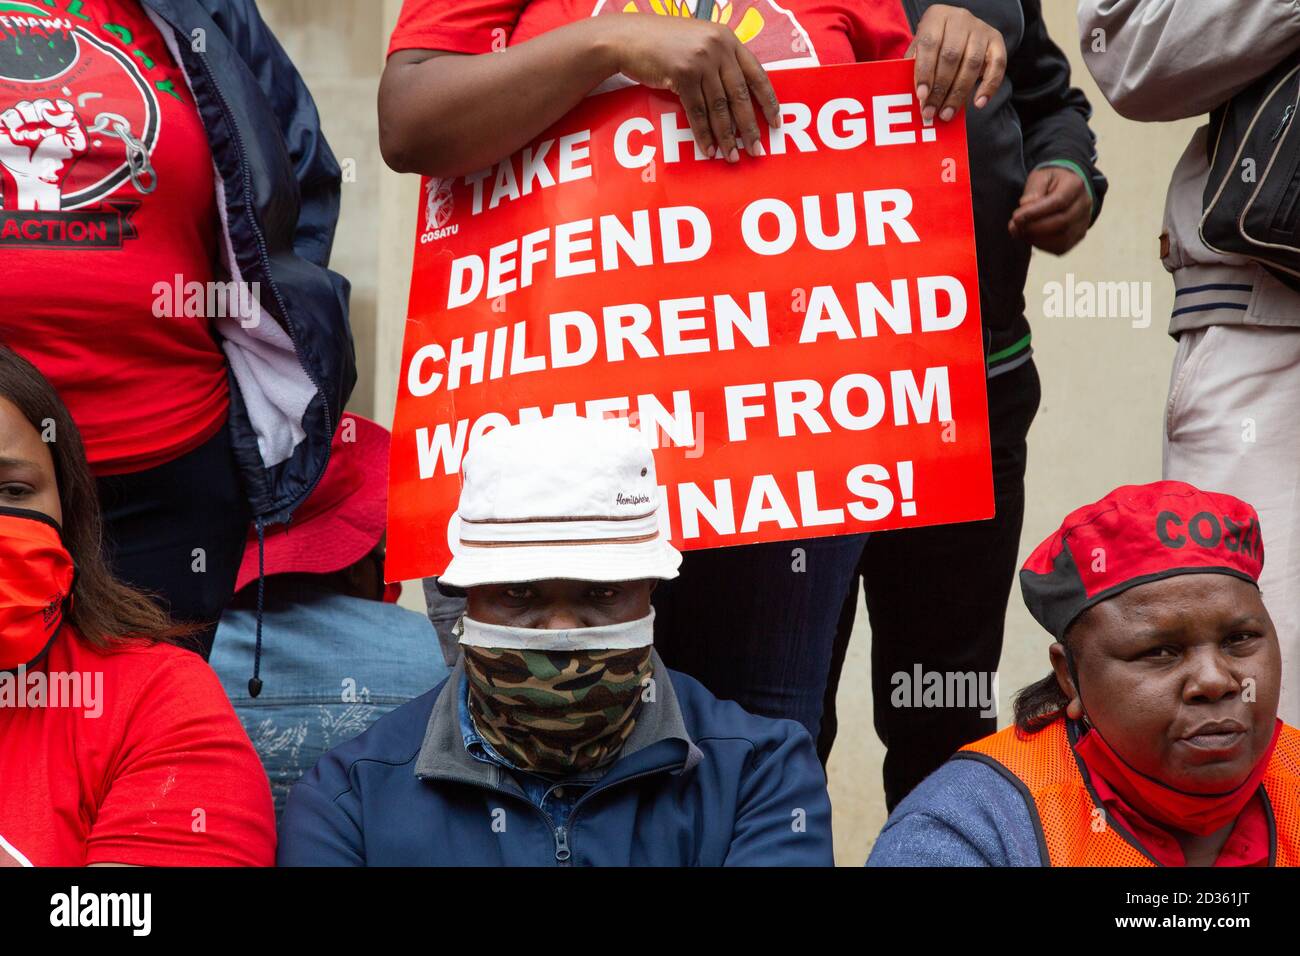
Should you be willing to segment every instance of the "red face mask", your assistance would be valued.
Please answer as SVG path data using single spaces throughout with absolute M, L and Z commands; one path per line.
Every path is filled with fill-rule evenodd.
M 1265 773 L 1282 727 L 1282 721 L 1278 719 L 1269 746 L 1245 781 L 1227 792 L 1215 794 L 1194 794 L 1175 789 L 1141 773 L 1130 766 L 1107 744 L 1095 728 L 1089 729 L 1075 745 L 1075 750 L 1091 772 L 1100 776 L 1134 809 L 1156 823 L 1201 836 L 1207 836 L 1218 831 L 1236 819 L 1256 792 Z
M 0 672 L 34 664 L 44 655 L 60 629 L 75 579 L 75 567 L 72 557 L 63 545 L 59 525 L 44 513 L 24 509 L 0 508 Z

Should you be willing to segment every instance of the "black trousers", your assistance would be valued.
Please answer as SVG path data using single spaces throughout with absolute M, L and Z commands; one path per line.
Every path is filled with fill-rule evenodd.
M 892 810 L 917 784 L 965 744 L 996 731 L 996 718 L 981 716 L 982 707 L 892 707 L 893 674 L 913 674 L 918 663 L 923 672 L 973 672 L 993 676 L 1000 660 L 1007 603 L 1015 575 L 1024 509 L 1024 480 L 1027 454 L 1026 437 L 1041 400 L 1040 382 L 1033 360 L 988 381 L 989 407 L 996 514 L 992 520 L 876 533 L 867 540 L 859 568 L 871 627 L 873 712 L 875 729 L 887 749 L 883 774 L 887 808 Z M 841 614 L 817 747 L 823 763 L 828 759 L 837 729 L 835 699 L 857 607 L 858 583 L 856 574 Z
M 679 578 L 659 583 L 654 593 L 656 649 L 667 666 L 693 676 L 719 698 L 736 701 L 753 714 L 797 720 L 817 739 L 843 597 L 855 576 L 866 535 L 855 534 L 685 552 Z
M 172 461 L 141 472 L 98 478 L 97 483 L 105 527 L 105 555 L 117 578 L 157 596 L 159 604 L 177 620 L 197 623 L 202 627 L 196 636 L 197 648 L 206 659 L 210 653 L 218 619 L 231 598 L 245 546 L 251 515 L 232 450 L 228 427 L 224 426 L 212 438 L 196 449 Z

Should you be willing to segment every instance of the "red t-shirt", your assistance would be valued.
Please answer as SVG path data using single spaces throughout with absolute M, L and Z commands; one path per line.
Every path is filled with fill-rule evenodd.
M 195 314 L 216 274 L 221 232 L 210 147 L 184 77 L 138 0 L 88 0 L 56 11 L 36 4 L 0 12 L 0 339 L 33 362 L 57 388 L 83 435 L 89 460 L 97 475 L 137 471 L 178 458 L 214 434 L 225 420 L 229 400 L 224 358 L 207 317 Z M 146 158 L 153 175 L 132 179 L 127 153 Z
M 66 626 L 41 664 L 18 679 L 17 672 L 0 677 L 0 865 L 79 866 L 98 862 L 153 866 L 206 865 L 273 865 L 276 838 L 269 780 L 214 671 L 195 653 L 168 645 L 128 645 L 110 652 L 96 650 Z M 33 695 L 39 680 L 48 688 L 42 698 Z
M 716 0 L 713 18 L 728 25 L 767 69 L 788 68 L 901 58 L 911 42 L 911 31 L 899 0 L 789 0 L 779 4 L 771 0 Z M 676 16 L 683 7 L 692 16 L 696 0 L 454 0 L 405 0 L 388 52 L 404 49 L 433 49 L 468 54 L 488 53 L 502 45 L 516 45 L 550 30 L 589 16 L 634 12 Z

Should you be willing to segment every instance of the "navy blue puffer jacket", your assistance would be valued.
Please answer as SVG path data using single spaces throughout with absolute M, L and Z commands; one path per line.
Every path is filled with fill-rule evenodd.
M 217 173 L 218 207 L 222 217 L 224 264 L 233 280 L 256 285 L 255 314 L 218 319 L 216 325 L 231 371 L 230 429 L 245 488 L 256 519 L 261 525 L 287 521 L 325 472 L 332 436 L 356 380 L 354 347 L 348 320 L 349 282 L 327 267 L 339 210 L 341 170 L 322 134 L 317 109 L 298 72 L 261 17 L 253 0 L 141 0 L 187 77 L 208 139 Z

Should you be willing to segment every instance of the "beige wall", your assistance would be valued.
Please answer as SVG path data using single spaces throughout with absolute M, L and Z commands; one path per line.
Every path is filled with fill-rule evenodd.
M 375 90 L 387 33 L 372 3 L 347 0 L 261 0 L 260 10 L 304 77 L 320 109 L 326 137 L 344 169 L 341 216 L 330 265 L 351 280 L 351 318 L 358 358 L 359 378 L 349 409 L 368 417 L 374 414 L 374 357 L 379 277 L 375 266 L 389 229 L 375 213 L 379 205 L 381 160 L 378 153 Z
M 1043 381 L 1043 401 L 1031 435 L 1022 558 L 1076 506 L 1098 498 L 1117 485 L 1159 478 L 1161 425 L 1172 344 L 1165 331 L 1173 290 L 1157 258 L 1157 241 L 1167 178 L 1195 123 L 1138 126 L 1120 118 L 1103 101 L 1078 57 L 1072 3 L 1055 0 L 1044 5 L 1052 36 L 1071 53 L 1076 79 L 1093 101 L 1102 167 L 1112 182 L 1103 215 L 1086 242 L 1065 258 L 1036 255 L 1026 293 L 1037 361 Z M 387 424 L 391 421 L 407 295 L 418 195 L 418 179 L 394 175 L 383 166 L 376 145 L 375 91 L 387 38 L 401 3 L 392 0 L 261 0 L 262 12 L 298 64 L 320 106 L 327 138 L 353 175 L 346 185 L 333 265 L 353 281 L 353 322 L 360 372 L 351 408 Z M 883 753 L 872 728 L 869 662 L 870 633 L 861 612 L 840 689 L 840 732 L 829 770 L 839 863 L 861 864 L 885 818 L 879 771 Z M 1072 274 L 1077 281 L 1150 283 L 1150 326 L 1139 329 L 1132 318 L 1044 318 L 1045 287 Z M 1011 601 L 999 680 L 1003 724 L 1013 691 L 1046 673 L 1047 637 L 1029 617 L 1016 590 Z M 422 607 L 418 587 L 407 587 L 402 603 Z

